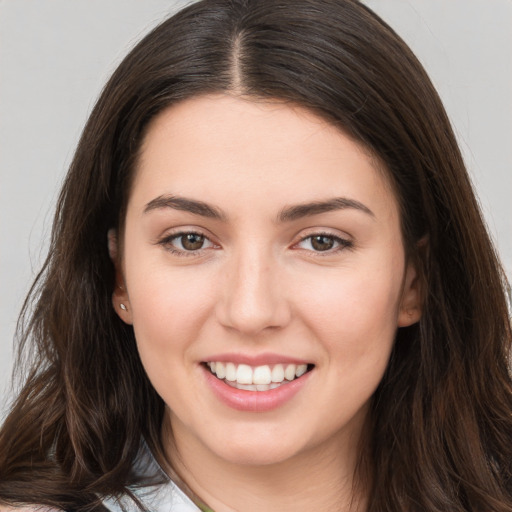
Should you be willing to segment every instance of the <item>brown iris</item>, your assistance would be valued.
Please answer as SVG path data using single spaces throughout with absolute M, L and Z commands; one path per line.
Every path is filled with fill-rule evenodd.
M 201 249 L 204 243 L 204 236 L 196 233 L 188 233 L 181 236 L 181 242 L 184 249 L 191 251 Z
M 311 238 L 311 244 L 314 249 L 318 251 L 326 251 L 330 249 L 334 246 L 334 241 L 332 237 L 321 235 L 316 235 Z

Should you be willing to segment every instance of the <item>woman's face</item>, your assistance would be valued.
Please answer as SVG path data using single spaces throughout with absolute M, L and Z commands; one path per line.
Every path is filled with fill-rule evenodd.
M 418 321 L 419 313 L 415 269 L 405 262 L 397 202 L 383 171 L 362 147 L 332 126 L 306 110 L 277 102 L 257 102 L 225 95 L 197 97 L 167 109 L 154 120 L 146 136 L 128 204 L 122 254 L 118 265 L 120 286 L 113 295 L 114 306 L 123 320 L 133 324 L 141 360 L 154 387 L 168 406 L 168 417 L 178 446 L 235 463 L 266 464 L 288 460 L 318 448 L 356 446 L 369 401 L 385 372 L 397 328 Z

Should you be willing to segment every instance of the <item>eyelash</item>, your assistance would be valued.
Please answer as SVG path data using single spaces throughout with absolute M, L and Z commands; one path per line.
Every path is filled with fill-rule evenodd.
M 296 246 L 308 240 L 312 240 L 318 237 L 324 237 L 329 239 L 333 241 L 338 246 L 324 251 L 316 251 L 308 249 L 303 249 L 315 254 L 315 257 L 322 257 L 331 255 L 336 254 L 346 249 L 352 249 L 354 245 L 352 241 L 345 239 L 328 232 L 315 232 L 301 238 L 294 246 Z
M 212 246 L 216 246 L 207 236 L 200 232 L 196 231 L 182 231 L 168 236 L 157 242 L 160 245 L 173 254 L 183 257 L 197 256 L 203 251 L 210 248 L 200 248 L 196 250 L 188 250 L 176 248 L 172 245 L 173 241 L 178 240 L 187 235 L 194 235 L 203 238 L 204 241 L 208 241 Z M 316 232 L 301 238 L 293 247 L 296 247 L 308 240 L 311 240 L 317 237 L 324 237 L 333 241 L 338 246 L 322 251 L 317 251 L 310 249 L 302 249 L 321 257 L 335 254 L 343 250 L 353 248 L 353 242 L 327 232 Z
M 162 240 L 158 241 L 158 244 L 162 245 L 164 248 L 173 254 L 184 257 L 197 256 L 200 252 L 205 250 L 207 248 L 202 248 L 195 250 L 189 250 L 181 249 L 177 248 L 172 245 L 173 241 L 178 240 L 183 237 L 187 235 L 194 235 L 202 238 L 206 241 L 210 242 L 213 246 L 215 245 L 207 236 L 200 232 L 191 230 L 192 231 L 184 231 L 172 234 L 163 238 Z

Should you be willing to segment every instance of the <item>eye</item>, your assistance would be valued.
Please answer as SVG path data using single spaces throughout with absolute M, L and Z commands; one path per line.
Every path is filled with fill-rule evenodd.
M 335 252 L 352 246 L 352 242 L 330 234 L 324 234 L 320 233 L 304 237 L 297 245 L 297 247 L 316 252 Z
M 180 254 L 181 253 L 191 253 L 200 251 L 209 248 L 214 247 L 214 244 L 203 234 L 195 232 L 181 232 L 167 237 L 160 242 L 163 245 L 172 252 Z

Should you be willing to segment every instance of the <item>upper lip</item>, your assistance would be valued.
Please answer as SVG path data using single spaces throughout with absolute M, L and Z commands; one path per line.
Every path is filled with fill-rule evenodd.
M 224 353 L 220 354 L 215 354 L 207 357 L 203 362 L 224 362 L 226 363 L 231 362 L 237 364 L 244 364 L 255 367 L 259 366 L 277 364 L 294 364 L 298 365 L 307 364 L 311 364 L 311 361 L 305 360 L 300 358 L 284 355 L 272 353 L 264 353 L 253 355 L 234 353 Z

